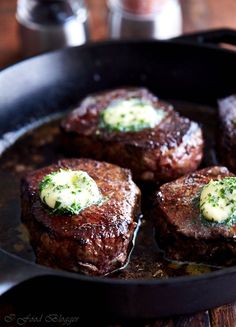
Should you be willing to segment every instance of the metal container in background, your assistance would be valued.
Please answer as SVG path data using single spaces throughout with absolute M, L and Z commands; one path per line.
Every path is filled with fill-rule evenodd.
M 17 5 L 17 12 L 16 17 L 19 24 L 19 29 L 22 47 L 22 53 L 24 56 L 28 56 L 64 47 L 80 45 L 86 42 L 88 38 L 87 11 L 83 0 L 18 0 Z
M 157 0 L 155 5 L 153 5 L 153 11 L 150 10 L 147 5 L 142 7 L 147 10 L 145 11 L 141 12 L 141 4 L 138 8 L 139 1 L 142 5 L 141 0 L 131 1 L 132 6 L 128 7 L 129 1 L 115 0 L 108 0 L 109 14 L 109 37 L 116 39 L 135 39 L 139 38 L 144 39 L 168 39 L 180 35 L 182 32 L 182 13 L 180 4 L 178 0 Z M 149 11 L 147 11 L 148 7 Z

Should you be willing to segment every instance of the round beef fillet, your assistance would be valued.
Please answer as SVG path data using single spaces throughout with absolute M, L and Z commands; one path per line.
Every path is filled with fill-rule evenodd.
M 62 143 L 71 156 L 88 157 L 113 163 L 131 169 L 133 176 L 135 180 L 150 181 L 167 181 L 172 180 L 196 169 L 201 161 L 203 153 L 203 142 L 202 131 L 198 124 L 180 116 L 173 108 L 170 104 L 161 101 L 145 88 L 122 88 L 89 96 L 84 99 L 77 108 L 70 113 L 63 121 L 61 125 L 62 133 Z M 156 110 L 162 109 L 165 113 L 165 116 L 159 124 L 153 128 L 147 128 L 133 132 L 109 131 L 100 127 L 100 114 L 105 109 L 115 100 L 126 100 L 136 98 L 149 101 Z
M 177 260 L 212 264 L 217 265 L 230 265 L 236 263 L 236 223 L 231 225 L 217 224 L 205 221 L 201 216 L 200 211 L 200 196 L 202 188 L 212 180 L 219 180 L 229 176 L 234 176 L 224 167 L 212 167 L 200 170 L 169 183 L 162 185 L 156 194 L 153 213 L 153 217 L 156 228 L 156 237 L 159 247 L 164 250 L 167 258 Z
M 32 172 L 22 180 L 21 192 L 22 196 L 22 218 L 29 230 L 31 242 L 36 254 L 38 263 L 55 268 L 59 268 L 71 271 L 80 272 L 93 275 L 104 275 L 122 267 L 126 264 L 132 245 L 138 218 L 140 214 L 140 192 L 138 188 L 132 180 L 130 171 L 108 163 L 95 161 L 87 159 L 69 159 L 60 161 L 56 164 Z M 84 209 L 77 215 L 56 215 L 50 212 L 42 203 L 39 196 L 39 184 L 45 175 L 61 169 L 82 170 L 88 173 L 96 182 L 104 198 L 104 202 L 99 205 L 92 205 Z

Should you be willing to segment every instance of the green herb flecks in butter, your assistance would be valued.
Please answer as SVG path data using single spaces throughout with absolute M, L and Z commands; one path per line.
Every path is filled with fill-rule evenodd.
M 153 128 L 160 123 L 166 114 L 162 109 L 155 109 L 150 101 L 142 99 L 136 98 L 125 100 L 116 100 L 111 103 L 106 109 L 101 112 L 100 117 L 100 127 L 108 130 L 109 131 L 132 132 L 139 131 L 146 128 Z
M 207 185 L 203 187 L 200 197 L 200 210 L 202 215 L 206 220 L 217 223 L 230 223 L 236 220 L 236 177 L 227 177 L 223 179 L 215 181 L 211 180 Z
M 96 183 L 86 172 L 80 170 L 60 169 L 59 171 L 46 175 L 41 182 L 39 186 L 39 192 L 41 201 L 54 213 L 59 214 L 78 214 L 82 210 L 94 204 L 98 204 L 102 202 L 102 196 Z

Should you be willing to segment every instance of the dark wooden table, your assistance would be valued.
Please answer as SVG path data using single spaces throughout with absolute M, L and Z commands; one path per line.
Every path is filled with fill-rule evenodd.
M 183 27 L 184 32 L 194 31 L 211 28 L 222 27 L 227 27 L 236 28 L 236 0 L 181 0 L 182 4 L 184 26 Z M 227 305 L 204 312 L 189 316 L 171 317 L 166 319 L 158 320 L 152 323 L 148 322 L 141 326 L 150 327 L 236 327 L 236 303 Z M 17 32 L 17 24 L 15 18 L 16 0 L 0 0 L 0 69 L 21 59 L 20 48 L 20 43 Z M 107 14 L 105 0 L 87 0 L 87 4 L 90 10 L 90 32 L 92 40 L 100 40 L 107 37 L 107 31 L 106 20 Z M 4 325 L 4 318 L 7 314 L 14 313 L 14 308 L 11 303 L 4 303 L 0 308 L 0 325 Z M 6 326 L 15 326 L 14 325 L 5 323 Z M 117 327 L 120 325 L 110 325 L 110 327 Z

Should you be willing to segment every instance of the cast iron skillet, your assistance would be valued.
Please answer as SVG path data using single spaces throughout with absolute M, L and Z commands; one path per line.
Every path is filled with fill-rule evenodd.
M 220 49 L 211 43 L 227 42 L 236 44 L 236 32 L 228 30 L 220 30 L 183 37 L 182 39 L 162 42 L 152 41 L 136 42 L 108 42 L 67 49 L 39 56 L 17 64 L 2 71 L 0 75 L 0 136 L 6 135 L 33 121 L 53 113 L 67 109 L 77 103 L 79 99 L 92 92 L 113 88 L 124 85 L 144 85 L 162 98 L 169 98 L 216 106 L 216 99 L 235 93 L 236 56 L 234 52 Z M 231 302 L 236 299 L 236 267 L 229 268 L 193 277 L 181 277 L 162 280 L 127 280 L 96 278 L 46 268 L 2 250 L 0 252 L 0 295 L 16 286 L 24 288 L 24 297 L 43 296 L 44 301 L 65 303 L 76 307 L 77 313 L 82 315 L 88 312 L 94 316 L 102 315 L 132 318 L 151 318 L 176 314 L 190 313 Z M 4 232 L 0 222 L 0 237 L 4 240 Z

